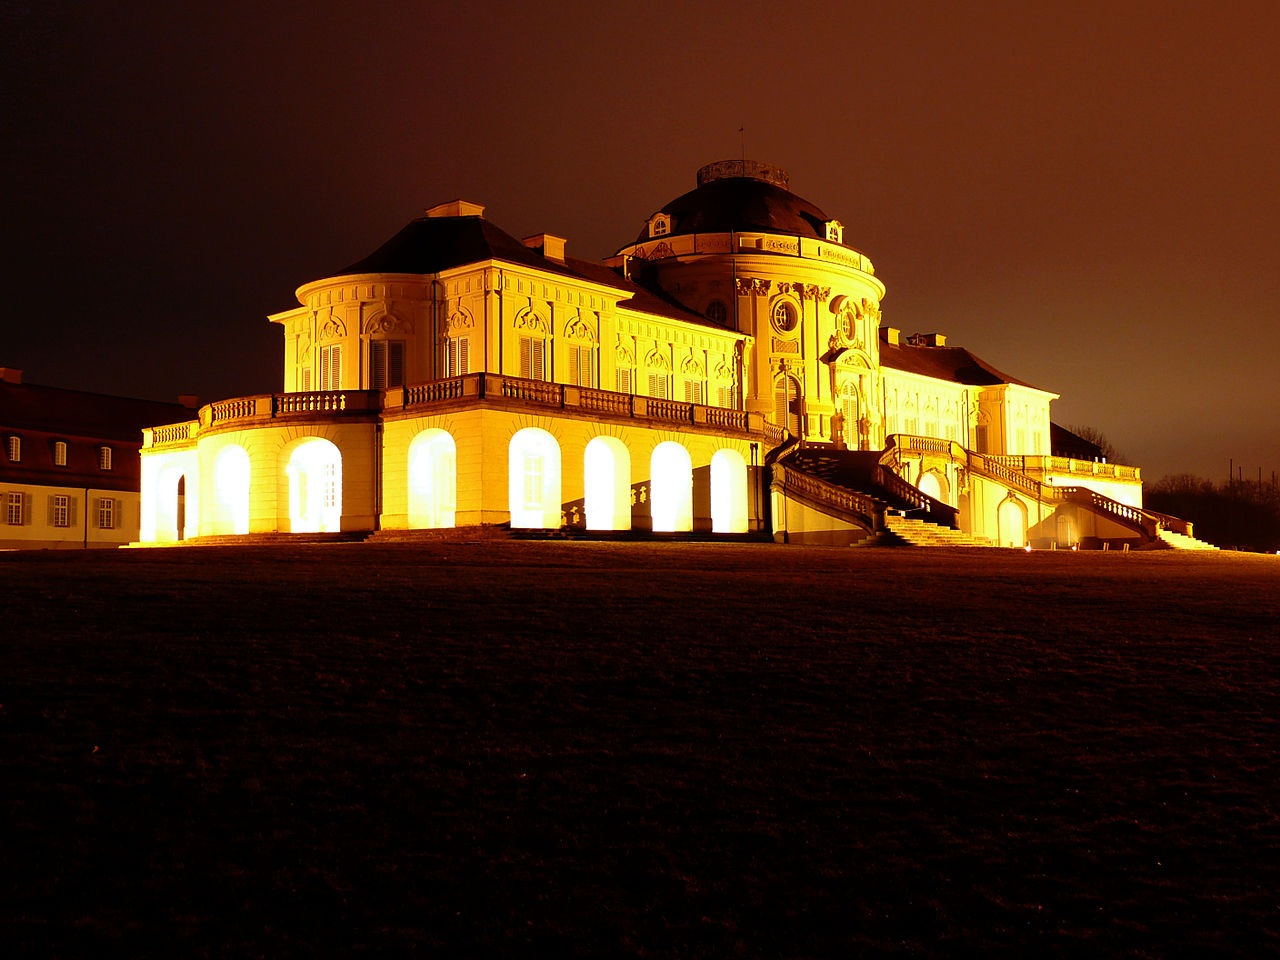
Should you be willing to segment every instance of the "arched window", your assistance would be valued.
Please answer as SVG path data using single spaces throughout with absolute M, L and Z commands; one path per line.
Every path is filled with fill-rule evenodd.
M 67 445 L 65 441 L 55 441 L 54 446 L 54 466 L 67 466 Z
M 682 445 L 673 441 L 665 441 L 656 446 L 651 457 L 651 489 L 650 493 L 652 529 L 657 532 L 687 531 L 692 529 L 692 463 L 690 455 Z
M 709 321 L 723 326 L 727 320 L 727 309 L 725 303 L 718 299 L 714 299 L 707 305 L 706 312 L 706 316 Z
M 722 449 L 713 455 L 710 465 L 710 483 L 712 528 L 713 532 L 728 533 L 745 533 L 748 528 L 747 503 L 747 468 L 743 456 L 735 450 Z
M 587 530 L 625 530 L 631 527 L 630 494 L 630 457 L 626 446 L 615 437 L 596 436 L 586 445 L 584 457 L 584 507 Z
M 550 433 L 539 428 L 523 428 L 513 436 L 509 446 L 509 507 L 512 527 L 554 529 L 561 527 L 561 456 L 558 442 Z
M 341 455 L 337 446 L 324 438 L 310 437 L 302 440 L 293 448 L 286 465 L 285 472 L 288 483 L 288 505 L 291 532 L 338 532 L 341 528 L 342 504 L 342 476 Z
M 419 433 L 410 444 L 408 454 L 408 523 L 410 528 L 451 528 L 455 526 L 456 506 L 456 444 L 451 434 L 444 430 L 432 428 Z
M 796 378 L 785 373 L 775 382 L 775 406 L 774 417 L 775 423 L 795 436 L 799 436 L 801 432 L 801 416 L 800 385 Z
M 214 491 L 215 505 L 212 533 L 217 534 L 232 534 L 243 535 L 249 533 L 250 491 L 250 460 L 247 451 L 239 445 L 231 444 L 220 450 L 214 462 Z

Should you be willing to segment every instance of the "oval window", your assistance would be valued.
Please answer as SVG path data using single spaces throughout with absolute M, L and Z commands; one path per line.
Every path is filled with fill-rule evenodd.
M 775 326 L 780 330 L 786 332 L 794 330 L 798 322 L 798 313 L 794 305 L 787 301 L 779 301 L 774 307 L 772 313 L 772 319 Z

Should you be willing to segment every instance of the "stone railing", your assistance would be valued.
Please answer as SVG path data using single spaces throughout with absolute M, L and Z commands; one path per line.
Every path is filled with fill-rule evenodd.
M 1058 487 L 1057 490 L 1063 500 L 1088 506 L 1096 512 L 1121 524 L 1139 531 L 1149 538 L 1154 539 L 1157 533 L 1158 522 L 1154 516 L 1143 510 L 1114 500 L 1085 487 Z
M 994 460 L 1016 471 L 1030 475 L 1052 474 L 1136 482 L 1141 480 L 1140 468 L 1126 465 L 1041 455 L 986 455 L 989 460 Z
M 143 448 L 149 448 L 189 442 L 197 435 L 199 428 L 199 420 L 192 420 L 179 423 L 146 428 L 142 431 L 144 435 Z
M 759 415 L 740 410 L 716 407 L 538 380 L 533 380 L 488 373 L 475 373 L 452 379 L 392 389 L 386 392 L 386 405 L 391 408 L 423 410 L 436 404 L 472 398 L 523 402 L 569 410 L 579 409 L 593 413 L 632 418 L 645 418 L 751 434 L 760 434 L 765 424 Z

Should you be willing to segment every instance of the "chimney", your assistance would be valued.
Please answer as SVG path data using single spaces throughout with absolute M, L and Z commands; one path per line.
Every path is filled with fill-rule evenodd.
M 0 367 L 0 382 L 21 385 L 23 370 L 19 368 Z
M 458 199 L 430 207 L 425 212 L 425 216 L 431 218 L 458 217 L 482 217 L 485 207 L 482 205 Z
M 564 262 L 565 254 L 566 239 L 544 233 L 540 233 L 523 239 L 523 243 L 528 247 L 537 251 L 548 259 Z
M 946 345 L 946 336 L 938 333 L 916 333 L 907 338 L 907 342 L 913 346 L 922 347 L 942 347 Z
M 886 342 L 890 345 L 897 346 L 900 344 L 900 331 L 898 328 L 888 327 L 884 328 Z

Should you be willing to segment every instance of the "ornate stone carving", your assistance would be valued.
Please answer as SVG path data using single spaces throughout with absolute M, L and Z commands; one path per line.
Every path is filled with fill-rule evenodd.
M 798 341 L 792 340 L 786 340 L 774 337 L 772 340 L 772 351 L 778 353 L 799 354 L 799 345 Z
M 700 378 L 705 376 L 703 368 L 694 357 L 690 356 L 683 359 L 680 370 L 684 373 L 693 375 Z
M 596 336 L 594 330 L 579 316 L 570 321 L 566 326 L 565 331 L 565 336 L 570 339 L 585 341 L 592 343 L 596 343 Z
M 344 324 L 340 320 L 335 317 L 331 317 L 321 325 L 319 336 L 321 340 L 327 340 L 340 339 L 346 337 L 346 329 Z
M 545 335 L 547 331 L 547 324 L 541 317 L 530 309 L 526 308 L 519 313 L 515 319 L 513 326 L 517 329 L 522 329 L 534 331 Z
M 459 331 L 474 327 L 475 322 L 471 313 L 463 308 L 458 308 L 449 315 L 445 324 L 445 331 L 447 335 L 451 335 Z
M 668 370 L 670 369 L 670 362 L 667 357 L 655 348 L 651 350 L 645 357 L 645 363 L 649 368 Z
M 737 294 L 744 295 L 766 296 L 769 294 L 772 283 L 770 280 L 751 278 L 744 278 L 740 277 L 736 279 Z

